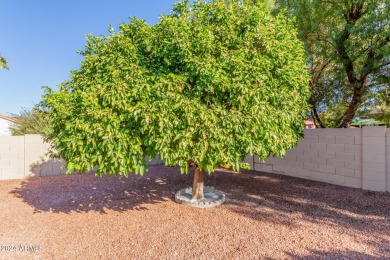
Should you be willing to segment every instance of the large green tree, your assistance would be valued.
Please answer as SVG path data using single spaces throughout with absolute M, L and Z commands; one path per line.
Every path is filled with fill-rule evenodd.
M 276 9 L 282 9 L 286 8 L 291 16 L 295 16 L 299 30 L 299 36 L 304 42 L 312 77 L 311 81 L 312 95 L 310 102 L 313 116 L 321 126 L 331 126 L 348 127 L 359 108 L 371 97 L 372 92 L 377 91 L 378 86 L 390 83 L 388 75 L 387 82 L 383 80 L 390 63 L 390 0 L 276 0 Z
M 85 51 L 81 52 L 85 59 L 78 70 L 73 71 L 70 80 L 62 84 L 57 92 L 48 88 L 43 100 L 52 112 L 51 122 L 53 130 L 49 137 L 55 146 L 56 154 L 67 161 L 68 172 L 85 171 L 98 165 L 97 174 L 117 174 L 142 173 L 146 170 L 145 155 L 152 159 L 158 154 L 169 165 L 179 165 L 182 173 L 187 173 L 189 165 L 194 167 L 193 199 L 203 198 L 203 172 L 211 173 L 220 165 L 229 165 L 236 170 L 249 166 L 242 162 L 247 154 L 257 154 L 263 160 L 272 155 L 283 155 L 285 151 L 295 145 L 303 127 L 303 117 L 307 111 L 307 99 L 309 94 L 307 66 L 305 59 L 303 45 L 297 38 L 294 24 L 281 15 L 272 16 L 269 7 L 261 3 L 254 6 L 237 1 L 215 0 L 209 3 L 200 1 L 186 1 L 177 3 L 170 15 L 163 15 L 157 24 L 149 27 L 145 21 L 133 18 L 129 24 L 121 23 L 119 32 L 113 32 L 107 37 L 89 37 Z

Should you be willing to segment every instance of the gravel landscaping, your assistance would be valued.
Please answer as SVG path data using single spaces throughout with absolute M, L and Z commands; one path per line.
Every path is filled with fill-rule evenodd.
M 228 170 L 221 169 L 206 178 L 206 184 L 226 193 L 226 203 L 215 208 L 199 209 L 175 203 L 175 193 L 182 188 L 192 186 L 192 174 L 180 176 L 179 169 L 158 165 L 151 166 L 146 176 L 114 177 L 96 177 L 92 174 L 33 178 L 22 180 L 0 181 L 0 259 L 386 259 L 390 258 L 390 193 L 371 192 L 278 175 L 248 171 L 237 174 Z

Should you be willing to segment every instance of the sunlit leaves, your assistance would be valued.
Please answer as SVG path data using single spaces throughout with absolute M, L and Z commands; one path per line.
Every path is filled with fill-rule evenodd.
M 293 24 L 281 16 L 273 17 L 266 5 L 251 6 L 235 1 L 216 0 L 209 3 L 197 1 L 190 5 L 188 1 L 176 4 L 172 14 L 162 16 L 158 24 L 148 27 L 144 21 L 134 18 L 127 24 L 121 24 L 119 31 L 106 37 L 89 37 L 80 69 L 72 72 L 71 80 L 62 85 L 57 93 L 49 91 L 44 98 L 54 114 L 52 118 L 53 132 L 50 136 L 60 156 L 67 161 L 69 171 L 84 171 L 98 165 L 98 174 L 128 174 L 132 172 L 143 174 L 146 169 L 145 157 L 154 158 L 157 154 L 166 161 L 166 165 L 179 165 L 182 173 L 188 172 L 187 160 L 192 159 L 203 171 L 212 172 L 220 165 L 230 165 L 236 170 L 249 166 L 241 162 L 247 154 L 258 154 L 262 160 L 271 154 L 283 155 L 286 149 L 294 146 L 302 127 L 302 118 L 307 109 L 308 81 L 303 46 L 297 39 Z
M 15 114 L 11 115 L 15 118 L 15 122 L 11 123 L 10 130 L 13 135 L 37 134 L 45 135 L 49 134 L 51 130 L 50 119 L 50 112 L 44 109 L 43 110 L 37 105 L 32 108 L 33 109 L 29 109 L 23 108 L 19 114 Z
M 0 69 L 2 68 L 9 69 L 9 67 L 7 61 L 4 57 L 0 55 Z

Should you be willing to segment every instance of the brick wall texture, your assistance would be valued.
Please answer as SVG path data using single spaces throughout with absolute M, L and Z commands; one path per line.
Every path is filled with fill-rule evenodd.
M 20 179 L 28 177 L 42 176 L 61 175 L 65 174 L 66 170 L 63 169 L 64 161 L 50 158 L 46 155 L 49 149 L 49 144 L 45 143 L 40 135 L 27 135 L 23 136 L 0 136 L 0 180 L 16 179 Z M 159 164 L 164 162 L 158 158 L 147 162 L 148 165 Z
M 367 127 L 351 129 L 305 129 L 304 134 L 304 139 L 298 142 L 296 147 L 288 151 L 283 158 L 275 157 L 266 158 L 265 162 L 260 162 L 257 156 L 253 156 L 253 168 L 258 171 L 268 172 L 335 184 L 338 185 L 375 191 L 390 191 L 390 130 L 383 126 L 367 126 Z M 247 159 L 248 162 L 252 162 L 251 158 Z
M 288 150 L 284 158 L 274 157 L 268 158 L 262 163 L 257 156 L 247 156 L 246 160 L 254 170 L 279 174 L 330 183 L 338 185 L 375 191 L 390 191 L 390 130 L 382 126 L 368 126 L 363 128 L 351 129 L 305 129 L 304 139 L 298 142 L 295 148 Z M 37 176 L 45 176 L 65 174 L 63 161 L 51 159 L 46 156 L 49 147 L 47 143 L 44 143 L 40 135 L 27 135 L 23 136 L 0 136 L 0 180 L 15 179 Z M 158 158 L 147 163 L 150 165 L 164 163 Z

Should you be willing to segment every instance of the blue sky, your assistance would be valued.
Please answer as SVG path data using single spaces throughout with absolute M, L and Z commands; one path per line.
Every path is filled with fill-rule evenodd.
M 48 0 L 0 0 L 0 54 L 8 60 L 10 70 L 0 70 L 0 114 L 19 113 L 22 108 L 30 108 L 35 104 L 39 102 L 43 93 L 41 86 L 48 86 L 54 88 L 64 80 L 68 79 L 70 70 L 78 68 L 82 57 L 75 52 L 85 48 L 85 36 L 90 33 L 96 36 L 108 33 L 109 23 L 117 30 L 121 20 L 128 22 L 128 17 L 136 16 L 147 21 L 150 25 L 156 23 L 162 13 L 169 13 L 176 1 L 168 0 L 77 0 L 56 1 Z

